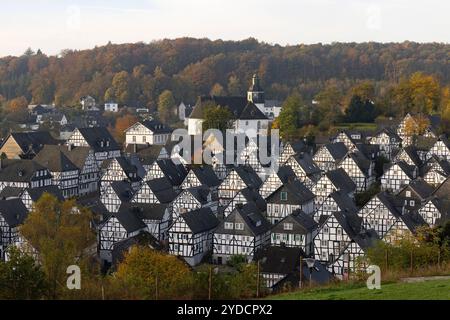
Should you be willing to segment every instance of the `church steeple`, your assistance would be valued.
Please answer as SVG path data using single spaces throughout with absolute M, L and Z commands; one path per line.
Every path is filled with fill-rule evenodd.
M 260 85 L 260 83 L 259 78 L 257 74 L 254 74 L 252 78 L 252 83 L 248 91 L 247 95 L 247 99 L 249 102 L 253 102 L 255 104 L 264 104 L 265 99 L 264 96 L 264 92 Z

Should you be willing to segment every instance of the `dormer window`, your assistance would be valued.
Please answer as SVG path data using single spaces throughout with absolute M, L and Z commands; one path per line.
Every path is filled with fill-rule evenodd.
M 234 224 L 229 222 L 225 222 L 224 227 L 226 230 L 233 230 L 233 228 Z
M 244 230 L 244 224 L 242 223 L 235 223 L 235 229 L 238 230 Z

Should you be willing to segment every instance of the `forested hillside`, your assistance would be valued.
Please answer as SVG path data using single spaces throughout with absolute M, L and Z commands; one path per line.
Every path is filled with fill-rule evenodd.
M 100 102 L 113 99 L 124 105 L 156 107 L 159 95 L 166 89 L 171 90 L 176 101 L 194 102 L 198 94 L 244 94 L 252 74 L 258 71 L 269 98 L 282 100 L 295 91 L 310 101 L 318 93 L 331 84 L 343 92 L 354 86 L 360 80 L 369 79 L 374 81 L 377 93 L 386 91 L 394 84 L 418 71 L 434 76 L 444 86 L 450 84 L 450 45 L 437 43 L 423 44 L 409 42 L 384 44 L 378 43 L 345 43 L 286 46 L 272 45 L 249 39 L 241 41 L 211 41 L 207 39 L 180 38 L 175 40 L 165 40 L 148 43 L 124 44 L 120 45 L 110 44 L 90 50 L 77 51 L 65 50 L 58 56 L 47 56 L 35 48 L 36 52 L 29 50 L 20 57 L 5 57 L 0 59 L 0 98 L 4 101 L 23 96 L 31 103 L 55 103 L 59 106 L 74 106 L 82 95 L 92 95 Z

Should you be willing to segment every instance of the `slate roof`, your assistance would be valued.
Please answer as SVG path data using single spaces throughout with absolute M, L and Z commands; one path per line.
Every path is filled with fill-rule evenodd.
M 115 159 L 119 165 L 122 169 L 128 178 L 132 181 L 138 181 L 141 179 L 138 175 L 138 170 L 136 166 L 131 163 L 129 159 L 123 156 L 119 156 L 121 157 L 116 157 L 113 159 L 108 159 L 102 162 L 102 169 L 107 169 Z
M 295 174 L 293 170 L 290 166 L 288 166 L 284 165 L 286 166 L 281 166 L 278 171 L 277 174 L 280 180 L 284 183 L 293 178 L 294 176 L 295 178 Z
M 271 225 L 262 214 L 255 204 L 250 202 L 244 205 L 240 205 L 235 208 L 220 224 L 214 233 L 225 234 L 243 235 L 250 236 L 256 236 L 267 232 L 271 229 Z M 240 222 L 244 223 L 244 230 L 240 230 L 232 229 L 234 230 L 225 229 L 225 222 Z
M 90 128 L 78 128 L 79 132 L 84 138 L 89 146 L 96 152 L 104 152 L 109 151 L 120 150 L 120 148 L 106 127 L 92 127 Z M 102 145 L 103 142 L 103 147 Z
M 5 220 L 9 227 L 15 227 L 23 223 L 28 215 L 28 211 L 23 203 L 20 199 L 11 199 L 9 200 L 0 200 L 0 214 Z
M 199 181 L 202 185 L 206 185 L 209 187 L 216 187 L 221 183 L 211 166 L 194 166 L 190 169 L 195 175 Z
M 318 227 L 318 223 L 310 216 L 298 209 L 297 209 L 277 223 L 273 227 L 271 231 L 273 233 L 279 233 L 300 234 L 305 234 L 310 233 Z M 284 230 L 283 223 L 293 223 L 293 230 Z
M 75 171 L 79 168 L 74 164 L 71 161 L 66 155 L 63 149 L 67 150 L 67 146 L 49 145 L 45 145 L 38 154 L 34 157 L 34 161 L 38 162 L 38 163 L 47 168 L 52 172 L 60 172 Z
M 35 177 L 34 174 L 39 170 L 45 170 L 46 168 L 41 165 L 37 162 L 33 160 L 7 159 L 2 160 L 0 172 L 0 181 L 17 182 L 29 182 L 32 180 L 41 179 L 45 177 Z M 52 178 L 49 173 L 46 178 Z
M 132 213 L 129 209 L 129 204 L 126 203 L 121 205 L 118 212 L 111 215 L 110 217 L 112 216 L 116 217 L 120 224 L 124 227 L 127 232 L 128 233 L 132 233 L 146 228 L 146 225 L 138 215 Z
M 84 168 L 86 161 L 87 157 L 88 157 L 91 150 L 90 147 L 81 147 L 83 146 L 76 147 L 72 147 L 70 148 L 66 146 L 61 146 L 61 150 L 68 159 L 80 170 Z
M 262 212 L 266 210 L 267 204 L 263 197 L 256 190 L 249 188 L 245 188 L 238 193 L 242 194 L 247 201 L 247 202 L 251 202 L 256 204 L 257 208 Z
M 161 170 L 164 174 L 167 179 L 173 184 L 171 185 L 177 186 L 181 185 L 187 173 L 184 167 L 180 164 L 176 164 L 170 159 L 160 159 L 156 161 L 156 162 Z
M 21 196 L 23 194 L 24 188 L 11 187 L 7 186 L 3 188 L 3 189 L 0 193 L 0 199 L 3 200 L 7 200 L 10 198 L 17 198 Z
M 360 232 L 353 236 L 352 241 L 358 244 L 360 248 L 364 251 L 365 251 L 369 248 L 374 247 L 375 245 L 380 239 L 377 233 L 374 229 L 367 229 L 369 230 L 364 230 Z
M 344 158 L 347 153 L 348 153 L 348 149 L 347 148 L 343 142 L 337 142 L 335 143 L 329 143 L 323 146 L 329 151 L 329 152 L 335 161 L 339 161 Z
M 159 202 L 164 203 L 168 203 L 174 200 L 178 193 L 173 189 L 172 185 L 168 179 L 164 177 L 161 177 L 163 178 L 153 179 L 146 182 L 145 182 L 149 187 L 159 201 Z
M 394 139 L 398 142 L 400 142 L 402 139 L 398 136 L 397 131 L 389 127 L 384 127 L 377 131 L 374 136 L 377 136 L 383 133 L 385 133 L 390 139 Z
M 262 181 L 258 175 L 251 166 L 239 166 L 233 168 L 235 172 L 236 172 L 246 185 L 246 186 L 251 188 L 256 189 L 260 187 L 262 183 Z
M 307 153 L 302 153 L 293 156 L 296 161 L 304 171 L 307 176 L 313 175 L 321 172 L 321 170 L 314 162 L 311 156 Z
M 158 221 L 162 220 L 166 211 L 169 207 L 169 204 L 152 204 L 130 203 L 125 203 L 121 205 L 120 210 L 128 210 L 131 214 L 136 215 L 139 219 L 154 220 Z
M 422 162 L 417 152 L 417 148 L 415 147 L 416 146 L 410 145 L 404 148 L 403 149 L 416 166 L 421 166 L 422 164 Z
M 346 213 L 350 213 L 350 214 L 358 212 L 358 208 L 356 206 L 354 202 L 345 192 L 341 191 L 336 191 L 332 193 L 331 192 L 330 196 L 336 203 L 342 212 Z
M 219 221 L 213 213 L 211 209 L 212 208 L 204 207 L 202 208 L 184 213 L 180 216 L 185 222 L 191 230 L 193 234 L 196 234 L 212 230 L 219 224 Z
M 363 220 L 362 218 L 358 216 L 356 212 L 352 212 L 338 211 L 339 212 L 334 212 L 333 214 L 336 219 L 341 227 L 342 227 L 349 237 L 353 239 L 356 236 L 362 231 L 362 226 Z
M 290 145 L 296 154 L 303 153 L 301 152 L 310 153 L 312 152 L 312 147 L 308 145 L 302 140 L 295 140 L 297 141 L 292 141 L 286 142 L 286 146 L 287 144 L 291 144 Z
M 304 253 L 301 248 L 281 246 L 270 246 L 259 250 L 255 253 L 254 260 L 260 262 L 260 269 L 262 273 L 287 275 L 294 272 L 298 269 L 299 265 L 300 257 L 304 255 Z
M 371 161 L 361 152 L 357 150 L 358 151 L 351 152 L 347 155 L 354 161 L 358 167 L 363 173 L 366 177 L 369 175 L 369 169 L 371 165 Z
M 152 145 L 132 144 L 128 144 L 125 150 L 126 153 L 133 153 L 137 154 L 139 159 L 143 165 L 152 165 L 158 158 L 161 152 L 164 147 L 163 145 Z
M 10 137 L 14 139 L 20 147 L 24 153 L 32 152 L 36 153 L 45 145 L 56 145 L 60 142 L 53 138 L 48 131 L 35 131 L 33 132 L 15 132 L 11 133 L 7 139 L 5 139 L 5 143 Z
M 110 185 L 116 194 L 122 202 L 129 202 L 131 199 L 133 195 L 133 190 L 130 183 L 123 181 L 113 181 Z
M 154 133 L 157 134 L 171 133 L 172 131 L 172 129 L 157 120 L 153 119 L 154 120 L 148 120 L 140 122 L 143 125 Z
M 210 105 L 214 105 L 228 108 L 235 119 L 268 119 L 252 102 L 247 101 L 247 97 L 237 96 L 201 96 L 198 101 L 194 107 L 192 113 L 190 114 L 190 118 L 197 119 L 204 119 L 203 113 L 206 106 Z
M 59 201 L 63 201 L 65 199 L 64 198 L 61 191 L 58 187 L 54 185 L 49 185 L 51 186 L 47 186 L 35 188 L 27 188 L 26 190 L 30 197 L 33 202 L 35 202 L 39 200 L 44 193 L 48 193 L 56 197 Z
M 156 250 L 163 250 L 157 239 L 147 231 L 143 231 L 138 234 L 134 236 L 117 242 L 113 244 L 112 257 L 112 262 L 113 266 L 117 266 L 123 259 L 126 252 L 132 248 L 130 247 L 136 246 L 140 246 L 149 247 Z
M 301 182 L 297 180 L 293 180 L 285 183 L 278 189 L 269 196 L 266 200 L 269 203 L 287 204 L 298 205 L 304 204 L 309 202 L 313 200 L 315 196 L 310 189 L 309 189 Z M 280 196 L 281 192 L 287 192 L 287 200 L 281 200 Z
M 404 189 L 410 189 L 418 195 L 421 199 L 425 199 L 429 197 L 433 193 L 435 188 L 419 177 L 418 179 L 412 180 L 409 184 L 409 185 L 404 187 Z
M 344 169 L 340 168 L 339 168 L 335 170 L 327 171 L 325 174 L 326 176 L 333 184 L 338 190 L 341 190 L 347 193 L 354 192 L 356 189 L 356 185 L 352 179 L 349 176 Z

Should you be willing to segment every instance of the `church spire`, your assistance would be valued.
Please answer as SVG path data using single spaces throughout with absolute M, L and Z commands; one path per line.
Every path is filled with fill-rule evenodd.
M 252 78 L 252 83 L 248 91 L 247 96 L 247 100 L 256 104 L 264 104 L 264 92 L 260 85 L 260 81 L 258 75 L 254 74 Z

